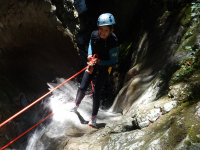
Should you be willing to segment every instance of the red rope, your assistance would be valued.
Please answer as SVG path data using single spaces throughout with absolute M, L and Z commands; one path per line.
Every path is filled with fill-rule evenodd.
M 46 120 L 48 118 L 54 114 L 53 111 L 52 113 L 42 120 L 29 129 L 19 136 L 10 142 L 6 145 L 0 149 L 1 150 L 2 150 L 14 142 L 21 137 L 34 128 L 42 122 Z M 86 98 L 94 94 L 90 94 L 88 95 L 87 95 L 83 98 Z M 91 84 L 93 88 L 93 84 L 91 80 Z M 94 88 L 93 89 L 94 91 Z
M 89 94 L 91 95 L 87 95 L 83 98 L 86 98 L 94 94 Z
M 61 86 L 76 76 L 86 69 L 87 69 L 87 68 L 89 65 L 83 69 L 68 79 L 53 89 L 38 99 L 23 109 L 8 119 L 2 123 L 0 124 L 0 128 L 1 127 L 6 124 L 6 123 L 10 121 L 26 110 L 41 100 L 48 95 Z
M 0 149 L 1 150 L 2 150 L 14 142 L 28 132 L 34 128 L 42 122 L 46 120 L 48 118 L 54 114 L 53 111 L 52 113 L 42 120 L 29 129 L 19 136 L 10 142 L 6 145 Z M 86 95 L 84 98 L 88 97 L 94 94 L 89 94 L 91 95 Z
M 42 120 L 29 129 L 19 136 L 10 142 L 6 145 L 0 149 L 1 150 L 2 150 L 14 142 L 28 132 L 34 128 L 48 118 L 53 115 L 53 111 L 52 113 Z
M 38 102 L 51 93 L 55 90 L 57 89 L 64 84 L 79 74 L 89 67 L 91 65 L 89 65 L 83 69 L 68 79 L 53 89 L 38 99 L 23 109 L 8 119 L 7 120 L 0 124 L 0 128 L 1 127 L 6 124 L 6 123 L 10 121 L 26 110 Z M 22 134 L 16 138 L 0 149 L 1 150 L 2 150 L 14 142 L 28 132 L 34 128 L 42 122 L 48 118 L 53 115 L 53 111 L 52 113 L 42 120 L 26 131 Z M 94 89 L 92 81 L 91 82 L 91 83 L 93 91 L 94 91 Z M 90 95 L 83 97 L 85 98 L 92 95 L 91 93 Z
M 91 79 L 91 84 L 93 92 L 94 92 L 94 89 L 92 80 Z

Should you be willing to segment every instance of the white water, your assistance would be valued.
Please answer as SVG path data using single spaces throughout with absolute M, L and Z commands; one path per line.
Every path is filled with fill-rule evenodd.
M 48 98 L 44 100 L 43 105 L 42 103 L 43 107 L 37 111 L 43 111 L 47 109 L 52 110 L 54 114 L 50 119 L 51 120 L 48 124 L 44 123 L 40 124 L 35 130 L 29 139 L 26 148 L 26 150 L 39 150 L 50 149 L 54 149 L 52 146 L 52 140 L 66 137 L 65 132 L 63 132 L 71 128 L 73 124 L 70 122 L 78 122 L 73 119 L 77 120 L 77 118 L 74 113 L 69 112 L 69 110 L 73 105 L 72 100 L 74 102 L 77 91 L 77 87 L 74 82 L 69 81 L 58 89 L 54 91 L 52 95 Z M 57 83 L 48 83 L 49 87 L 50 87 L 49 90 L 51 90 L 55 87 L 61 83 L 65 81 L 65 79 L 58 79 L 57 77 Z M 56 140 L 56 144 L 55 142 L 54 145 L 58 146 L 60 141 L 61 142 L 63 141 Z M 44 119 L 47 115 L 45 113 L 43 117 Z M 38 122 L 40 121 L 39 119 Z
M 60 149 L 58 148 L 64 141 L 64 144 L 68 138 L 74 137 L 81 136 L 93 130 L 96 130 L 89 126 L 88 125 L 88 121 L 90 120 L 92 112 L 92 101 L 91 97 L 84 98 L 81 103 L 78 109 L 78 113 L 68 111 L 73 107 L 76 94 L 78 89 L 76 84 L 70 81 L 59 88 L 60 89 L 55 90 L 51 96 L 43 102 L 43 106 L 39 111 L 43 111 L 49 109 L 53 111 L 54 115 L 49 119 L 43 123 L 38 126 L 34 131 L 28 140 L 28 143 L 25 150 L 51 150 Z M 106 123 L 118 121 L 122 116 L 118 114 L 113 114 L 109 112 L 104 111 L 100 109 L 97 116 L 97 125 L 100 127 L 104 127 Z M 65 79 L 57 79 L 57 83 L 49 83 L 50 90 L 55 87 L 61 83 L 65 81 Z M 44 114 L 43 118 L 44 118 L 49 114 Z

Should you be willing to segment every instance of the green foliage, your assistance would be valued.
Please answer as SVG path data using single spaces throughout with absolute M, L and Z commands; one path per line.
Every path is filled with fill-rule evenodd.
M 190 25 L 190 27 L 183 37 L 182 37 L 180 46 L 178 50 L 179 51 L 190 51 L 192 54 L 192 56 L 185 60 L 181 65 L 180 69 L 175 73 L 173 78 L 172 79 L 173 82 L 175 83 L 179 82 L 188 77 L 198 68 L 200 67 L 200 61 L 199 57 L 200 53 L 200 43 L 195 42 L 198 41 L 199 37 L 197 37 L 197 35 L 199 32 L 198 28 L 200 23 L 200 0 L 196 0 L 196 2 L 192 3 L 191 9 L 187 9 L 187 10 L 191 10 L 191 16 L 190 20 L 189 17 L 186 17 L 186 21 L 182 20 L 182 23 L 188 21 L 193 25 Z M 188 16 L 187 12 L 186 15 L 187 16 Z
M 191 50 L 192 52 L 192 47 L 190 46 L 185 46 L 186 51 L 187 50 Z
M 188 77 L 198 68 L 200 67 L 200 60 L 196 60 L 199 59 L 194 56 L 193 56 L 189 58 L 183 63 L 185 64 L 182 64 L 180 69 L 176 72 L 174 79 L 173 77 L 173 82 L 175 83 L 179 82 Z
M 196 24 L 199 24 L 199 19 L 200 21 L 199 17 L 200 13 L 200 2 L 199 4 L 200 0 L 195 0 L 197 1 L 192 3 L 191 12 L 191 16 L 194 17 L 193 20 Z

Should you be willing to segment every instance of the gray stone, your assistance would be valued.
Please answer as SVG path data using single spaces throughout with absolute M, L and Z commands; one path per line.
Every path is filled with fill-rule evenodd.
M 163 108 L 163 112 L 166 113 L 170 112 L 173 108 L 177 107 L 177 102 L 175 101 L 171 101 L 171 102 L 164 104 Z

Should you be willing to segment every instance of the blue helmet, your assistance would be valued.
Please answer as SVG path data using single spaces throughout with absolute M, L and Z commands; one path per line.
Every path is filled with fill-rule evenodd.
M 98 28 L 100 26 L 111 25 L 115 24 L 115 20 L 113 15 L 109 13 L 103 13 L 105 14 L 101 14 L 98 19 L 97 24 Z

